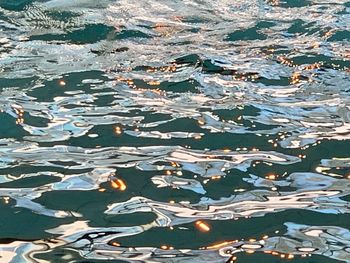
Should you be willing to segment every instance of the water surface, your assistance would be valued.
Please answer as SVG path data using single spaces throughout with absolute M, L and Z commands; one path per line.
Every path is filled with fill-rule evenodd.
M 350 7 L 350 2 L 343 0 L 228 1 L 196 0 L 100 0 L 0 0 L 0 223 L 0 262 L 7 262 L 167 262 L 285 262 L 350 262 Z

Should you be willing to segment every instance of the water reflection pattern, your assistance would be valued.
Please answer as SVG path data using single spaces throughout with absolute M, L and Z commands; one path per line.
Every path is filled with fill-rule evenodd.
M 346 220 L 349 214 L 350 176 L 349 172 L 350 100 L 349 94 L 350 72 L 350 7 L 348 1 L 288 0 L 229 1 L 165 0 L 100 0 L 21 0 L 17 1 L 0 1 L 0 185 L 1 209 L 15 221 L 22 216 L 34 222 L 46 221 L 31 232 L 19 233 L 4 219 L 0 241 L 0 262 L 40 262 L 111 259 L 133 262 L 238 262 L 242 255 L 258 252 L 262 260 L 272 255 L 284 260 L 316 255 L 324 259 L 350 262 L 350 234 Z M 263 223 L 273 214 L 277 230 L 268 236 L 263 228 L 253 232 L 262 238 L 232 240 L 236 230 L 250 220 Z M 199 232 L 202 238 L 199 245 L 178 241 L 173 244 L 162 245 L 148 238 L 169 229 L 176 236 L 186 233 L 193 242 Z M 221 239 L 219 221 L 229 224 L 230 228 Z M 316 223 L 307 217 L 310 213 L 320 218 Z M 340 221 L 329 223 L 334 214 Z M 288 213 L 292 218 L 279 218 Z

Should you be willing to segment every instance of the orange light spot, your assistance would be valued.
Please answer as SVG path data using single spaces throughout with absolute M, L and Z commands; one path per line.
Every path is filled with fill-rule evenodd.
M 127 81 L 126 79 L 120 76 L 117 76 L 115 79 L 118 81 L 124 81 L 122 82 Z
M 236 262 L 237 258 L 236 256 L 232 256 L 229 260 L 229 261 L 227 262 L 232 263 Z
M 331 36 L 333 34 L 332 31 L 327 31 L 329 32 L 326 32 L 324 36 L 327 38 Z
M 318 44 L 320 43 L 314 42 L 312 45 L 313 48 L 319 48 L 320 45 Z
M 206 249 L 216 249 L 227 245 L 233 242 L 231 241 L 225 241 L 217 244 L 215 244 L 211 246 L 206 247 Z
M 171 166 L 174 167 L 179 167 L 179 165 L 175 162 L 171 162 Z
M 210 226 L 206 223 L 202 221 L 196 221 L 195 225 L 197 228 L 199 230 L 203 232 L 209 232 L 210 230 Z
M 160 82 L 158 81 L 150 81 L 146 84 L 153 86 L 157 86 L 160 85 Z
M 205 124 L 205 120 L 203 118 L 199 118 L 197 122 L 198 122 L 199 125 L 204 125 Z
M 121 245 L 117 242 L 113 242 L 112 245 L 113 246 L 119 247 Z
M 97 190 L 100 192 L 105 192 L 107 190 L 105 188 L 101 188 Z
M 276 175 L 272 174 L 265 177 L 266 178 L 270 180 L 275 180 L 276 179 Z
M 292 84 L 296 84 L 300 82 L 301 73 L 299 72 L 295 72 L 292 74 L 291 83 Z
M 65 86 L 66 84 L 67 83 L 63 80 L 60 80 L 59 83 L 60 86 Z
M 115 128 L 115 132 L 118 136 L 119 135 L 123 132 L 122 131 L 121 127 L 117 126 Z
M 112 180 L 111 181 L 111 185 L 112 187 L 121 191 L 125 191 L 127 187 L 126 186 L 126 185 L 123 180 L 119 179 L 114 179 Z

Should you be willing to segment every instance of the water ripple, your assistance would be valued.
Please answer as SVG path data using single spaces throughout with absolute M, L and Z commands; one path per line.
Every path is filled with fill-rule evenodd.
M 349 198 L 350 70 L 350 6 L 346 0 L 330 1 L 311 0 L 299 1 L 259 0 L 253 1 L 135 0 L 34 0 L 0 1 L 0 205 L 3 212 L 0 257 L 7 262 L 62 262 L 85 260 L 119 260 L 127 262 L 242 262 L 255 251 L 258 259 L 268 261 L 272 255 L 284 260 L 312 255 L 318 260 L 349 262 L 350 245 L 347 218 L 349 211 Z M 29 224 L 34 227 L 16 230 L 20 226 Z

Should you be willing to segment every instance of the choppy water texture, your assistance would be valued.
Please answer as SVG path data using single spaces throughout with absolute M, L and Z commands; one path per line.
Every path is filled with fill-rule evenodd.
M 350 2 L 343 0 L 258 0 L 254 1 L 174 0 L 50 0 L 0 0 L 0 235 L 0 262 L 121 262 L 282 262 L 289 260 L 296 262 L 350 262 Z

